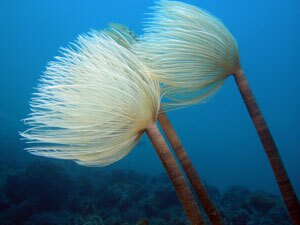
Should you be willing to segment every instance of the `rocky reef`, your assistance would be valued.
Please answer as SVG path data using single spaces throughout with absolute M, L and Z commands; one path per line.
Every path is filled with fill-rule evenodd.
M 184 225 L 188 223 L 181 207 L 166 175 L 152 175 L 140 174 L 133 171 L 125 171 L 121 170 L 107 171 L 97 168 L 80 167 L 72 163 L 59 163 L 49 160 L 38 159 L 26 165 L 17 167 L 5 162 L 1 163 L 0 170 L 0 225 L 7 225 L 138 225 Z M 228 225 L 291 225 L 287 213 L 279 196 L 259 191 L 252 192 L 245 187 L 235 186 L 222 193 L 215 187 L 207 186 L 208 190 L 222 214 Z

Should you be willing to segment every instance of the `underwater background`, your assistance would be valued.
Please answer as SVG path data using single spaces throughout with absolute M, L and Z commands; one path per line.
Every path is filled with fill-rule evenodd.
M 143 22 L 151 11 L 149 7 L 155 5 L 153 0 L 100 1 L 92 0 L 83 1 L 65 0 L 42 1 L 32 0 L 25 1 L 15 0 L 8 1 L 0 0 L 0 177 L 0 225 L 15 224 L 136 224 L 142 218 L 146 218 L 152 224 L 186 224 L 186 219 L 167 178 L 162 165 L 148 140 L 144 138 L 129 155 L 115 164 L 102 168 L 87 168 L 68 161 L 56 160 L 32 156 L 23 150 L 26 145 L 20 139 L 18 132 L 26 130 L 22 122 L 29 112 L 29 100 L 48 61 L 59 54 L 59 47 L 66 46 L 80 34 L 88 32 L 92 29 L 99 30 L 107 27 L 110 22 L 125 24 L 138 34 L 142 34 Z M 233 79 L 229 78 L 220 90 L 206 103 L 167 113 L 199 174 L 206 182 L 215 201 L 233 224 L 289 224 L 288 218 L 279 198 L 279 191 L 263 148 Z M 299 54 L 300 50 L 300 4 L 299 0 L 233 1 L 184 0 L 184 2 L 192 4 L 209 11 L 222 20 L 237 40 L 244 70 L 251 87 L 275 140 L 292 183 L 298 196 L 300 195 L 300 100 Z

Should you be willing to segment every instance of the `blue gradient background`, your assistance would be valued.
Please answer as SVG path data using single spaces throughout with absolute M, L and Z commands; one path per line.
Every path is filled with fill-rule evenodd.
M 65 46 L 79 34 L 94 29 L 103 29 L 111 22 L 123 23 L 138 33 L 142 34 L 142 22 L 154 2 L 149 0 L 106 1 L 92 0 L 82 1 L 66 0 L 40 1 L 36 0 L 20 1 L 14 0 L 8 1 L 0 0 L 0 145 L 0 158 L 24 163 L 34 157 L 23 151 L 24 143 L 19 140 L 18 131 L 25 129 L 20 120 L 25 117 L 29 111 L 28 101 L 47 62 L 57 55 L 60 46 Z M 261 1 L 257 0 L 247 2 L 234 0 L 218 1 L 208 1 L 185 0 L 184 2 L 194 4 L 211 12 L 223 20 L 238 42 L 243 66 L 249 82 L 273 135 L 296 191 L 300 195 L 300 146 L 299 142 L 300 134 L 300 90 L 299 56 L 300 48 L 300 2 L 296 0 Z M 223 190 L 230 185 L 244 185 L 251 189 L 261 189 L 278 194 L 278 189 L 265 154 L 233 79 L 229 78 L 219 92 L 208 103 L 168 113 L 170 118 L 201 177 L 209 183 Z M 125 159 L 104 169 L 126 168 L 149 173 L 162 173 L 163 168 L 150 144 L 144 136 L 143 144 L 138 145 Z

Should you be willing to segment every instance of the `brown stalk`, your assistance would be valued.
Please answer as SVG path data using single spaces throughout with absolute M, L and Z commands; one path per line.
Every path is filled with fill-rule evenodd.
M 258 106 L 242 70 L 240 68 L 234 75 L 235 80 L 239 89 L 241 95 L 245 103 L 253 123 L 256 129 L 262 144 L 263 144 L 266 153 L 274 173 L 277 182 L 286 206 L 292 221 L 293 225 L 300 225 L 300 205 L 285 168 L 279 153 L 269 129 Z
M 163 138 L 156 124 L 154 123 L 149 125 L 146 131 L 147 134 L 159 157 L 163 165 L 164 166 L 171 181 L 178 197 L 184 209 L 189 220 L 192 225 L 205 225 L 195 200 L 190 189 L 183 176 L 180 169 L 177 164 L 164 139 Z
M 215 206 L 206 189 L 203 183 L 198 175 L 196 170 L 192 164 L 178 136 L 164 111 L 160 109 L 160 112 L 158 116 L 158 120 L 160 124 L 178 159 L 190 183 L 193 188 L 200 203 L 201 203 L 209 218 L 209 219 L 213 225 L 225 225 L 220 214 Z

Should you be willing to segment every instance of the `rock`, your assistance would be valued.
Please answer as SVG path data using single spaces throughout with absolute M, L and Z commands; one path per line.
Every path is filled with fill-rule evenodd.
M 136 224 L 137 225 L 149 225 L 149 220 L 145 218 L 140 218 Z

